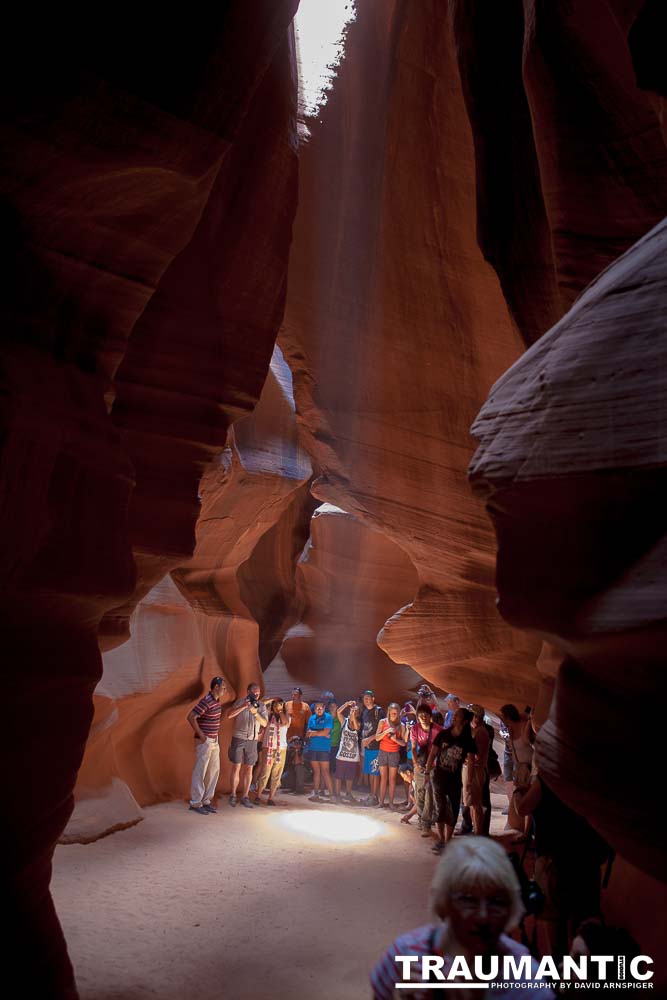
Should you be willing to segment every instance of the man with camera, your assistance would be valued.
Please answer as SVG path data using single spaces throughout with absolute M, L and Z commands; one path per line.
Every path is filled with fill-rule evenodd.
M 248 796 L 253 767 L 258 759 L 257 741 L 260 730 L 267 726 L 268 718 L 266 706 L 260 701 L 260 686 L 253 682 L 248 685 L 246 697 L 234 703 L 227 713 L 227 718 L 235 721 L 234 730 L 228 753 L 228 758 L 232 764 L 230 806 L 237 806 L 237 792 L 240 782 L 241 790 L 241 805 L 247 808 L 253 808 Z

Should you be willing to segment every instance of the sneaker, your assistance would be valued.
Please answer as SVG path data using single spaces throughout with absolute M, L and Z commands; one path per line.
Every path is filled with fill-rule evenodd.
M 366 798 L 365 805 L 372 807 L 379 807 L 379 800 L 377 796 L 372 794 Z
M 313 793 L 310 797 L 309 795 L 308 801 L 317 802 L 321 802 L 322 800 L 318 793 Z
M 253 806 L 248 797 L 246 796 L 241 799 L 241 805 L 252 810 Z
M 209 813 L 208 809 L 203 806 L 195 806 L 189 805 L 189 811 L 193 811 L 201 815 L 208 815 Z
M 202 808 L 207 812 L 211 814 L 217 814 L 218 811 L 217 808 L 210 803 L 206 804 L 204 804 Z
M 237 806 L 237 796 L 235 795 L 230 795 L 229 800 L 229 805 L 233 807 Z

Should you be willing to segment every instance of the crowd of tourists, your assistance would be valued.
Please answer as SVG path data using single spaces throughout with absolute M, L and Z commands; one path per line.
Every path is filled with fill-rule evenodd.
M 404 824 L 415 818 L 420 833 L 434 840 L 433 851 L 440 852 L 452 836 L 460 813 L 462 833 L 488 834 L 491 815 L 490 782 L 502 773 L 493 745 L 495 733 L 479 703 L 465 707 L 454 693 L 443 698 L 443 712 L 432 689 L 424 683 L 413 702 L 392 702 L 383 710 L 371 689 L 342 703 L 328 690 L 308 704 L 300 687 L 293 688 L 290 699 L 260 696 L 259 684 L 251 683 L 245 696 L 226 708 L 226 718 L 234 724 L 228 755 L 232 766 L 229 805 L 250 808 L 260 804 L 275 805 L 278 789 L 309 795 L 310 801 L 403 811 Z M 222 715 L 224 679 L 215 677 L 209 692 L 187 716 L 195 734 L 196 754 L 189 809 L 203 816 L 216 811 L 213 799 L 220 769 L 218 736 Z M 505 764 L 505 779 L 522 788 L 525 784 L 524 746 L 532 747 L 524 731 L 531 725 L 512 705 L 506 707 L 506 734 L 511 748 Z
M 278 791 L 308 796 L 310 802 L 398 811 L 404 824 L 412 822 L 436 854 L 443 852 L 456 833 L 475 835 L 470 842 L 488 841 L 491 817 L 490 783 L 499 778 L 508 797 L 507 829 L 513 831 L 513 841 L 531 847 L 530 879 L 518 854 L 510 855 L 525 911 L 542 921 L 552 954 L 565 955 L 575 930 L 600 914 L 601 867 L 613 857 L 607 845 L 582 817 L 570 810 L 542 779 L 536 767 L 533 750 L 535 735 L 531 712 L 508 703 L 499 710 L 502 762 L 494 750 L 495 731 L 481 704 L 464 705 L 454 693 L 439 701 L 429 685 L 421 685 L 414 701 L 379 706 L 372 689 L 340 703 L 331 691 L 324 691 L 309 704 L 296 686 L 288 699 L 276 696 L 262 698 L 259 683 L 250 683 L 244 696 L 225 708 L 224 716 L 233 725 L 228 755 L 231 766 L 230 807 L 275 806 Z M 187 715 L 195 736 L 195 763 L 192 776 L 190 810 L 204 816 L 218 812 L 213 800 L 220 771 L 219 729 L 223 718 L 224 680 L 215 676 L 208 692 Z

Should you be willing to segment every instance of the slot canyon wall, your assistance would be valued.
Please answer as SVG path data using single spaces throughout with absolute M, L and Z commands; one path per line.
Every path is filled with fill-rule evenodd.
M 5 945 L 18 970 L 29 971 L 44 998 L 76 996 L 72 970 L 49 892 L 51 854 L 72 810 L 72 793 L 93 714 L 92 694 L 102 672 L 97 630 L 105 612 L 111 615 L 103 634 L 122 638 L 126 613 L 115 613 L 192 554 L 201 473 L 224 450 L 229 422 L 254 407 L 266 376 L 283 307 L 291 225 L 296 203 L 296 72 L 291 25 L 297 2 L 265 0 L 249 20 L 241 2 L 221 3 L 203 29 L 195 22 L 161 20 L 135 9 L 130 29 L 120 16 L 99 30 L 63 10 L 42 14 L 37 34 L 28 11 L 6 19 L 3 76 L 2 206 L 8 266 L 3 275 L 2 461 L 3 559 L 3 661 L 10 706 L 3 729 L 4 795 L 2 854 Z
M 405 0 L 359 4 L 335 87 L 297 160 L 295 56 L 289 27 L 298 0 L 260 0 L 251 20 L 236 1 L 223 4 L 208 30 L 137 22 L 130 43 L 122 26 L 74 51 L 67 22 L 44 32 L 55 44 L 26 56 L 27 27 L 18 23 L 16 63 L 2 67 L 10 81 L 2 191 L 6 238 L 15 258 L 3 301 L 3 510 L 5 514 L 3 632 L 12 711 L 4 733 L 9 780 L 3 856 L 18 959 L 27 940 L 44 997 L 76 996 L 66 951 L 48 893 L 51 853 L 69 818 L 78 769 L 77 809 L 66 836 L 83 841 L 138 820 L 143 805 L 187 793 L 192 740 L 183 718 L 213 673 L 223 672 L 235 694 L 264 671 L 266 688 L 373 685 L 382 696 L 413 693 L 420 677 L 494 709 L 507 700 L 540 706 L 540 762 L 560 794 L 596 822 L 623 855 L 613 887 L 654 905 L 664 862 L 645 800 L 620 799 L 608 768 L 625 716 L 629 674 L 641 700 L 658 701 L 663 627 L 658 604 L 665 430 L 659 380 L 646 392 L 664 322 L 665 287 L 654 255 L 660 229 L 587 293 L 588 310 L 573 302 L 591 280 L 667 215 L 667 170 L 658 4 L 629 0 L 475 3 Z M 25 719 L 36 696 L 48 703 L 41 743 L 58 749 L 44 765 L 37 746 L 26 767 Z M 612 368 L 631 329 L 632 394 L 608 392 Z M 553 330 L 502 379 L 475 426 L 482 442 L 470 489 L 466 472 L 476 445 L 469 429 L 494 383 L 551 326 Z M 601 441 L 627 424 L 628 398 L 630 463 L 622 450 L 600 463 Z M 500 545 L 497 612 L 494 526 Z M 565 392 L 572 426 L 559 420 Z M 635 777 L 627 760 L 623 788 Z

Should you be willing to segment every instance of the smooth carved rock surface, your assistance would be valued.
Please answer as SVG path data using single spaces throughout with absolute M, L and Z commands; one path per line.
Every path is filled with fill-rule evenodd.
M 296 399 L 305 442 L 320 472 L 313 491 L 317 497 L 347 510 L 403 548 L 417 571 L 417 586 L 403 612 L 396 605 L 380 639 L 383 650 L 398 663 L 405 663 L 443 689 L 456 685 L 463 697 L 487 699 L 496 708 L 509 696 L 533 704 L 539 682 L 535 664 L 540 644 L 515 636 L 497 616 L 493 583 L 493 537 L 481 504 L 470 494 L 465 473 L 474 446 L 468 428 L 491 384 L 522 350 L 493 270 L 483 259 L 475 238 L 474 152 L 451 30 L 439 3 L 361 5 L 348 33 L 346 53 L 335 88 L 301 155 L 299 204 L 290 267 L 286 313 L 279 341 L 294 373 Z
M 8 914 L 6 948 L 22 972 L 29 967 L 44 999 L 76 996 L 72 970 L 48 889 L 53 848 L 71 813 L 73 789 L 93 713 L 92 694 L 102 669 L 96 634 L 101 617 L 130 598 L 137 578 L 131 552 L 145 551 L 160 567 L 138 573 L 147 591 L 156 572 L 160 578 L 176 553 L 182 562 L 197 517 L 196 478 L 224 442 L 223 423 L 252 407 L 261 390 L 281 314 L 290 226 L 296 199 L 294 59 L 287 31 L 297 0 L 259 3 L 251 24 L 241 3 L 223 4 L 206 24 L 158 19 L 135 9 L 130 32 L 123 18 L 106 20 L 104 31 L 87 31 L 74 12 L 45 12 L 36 35 L 27 9 L 5 23 L 2 197 L 3 235 L 11 261 L 3 296 L 2 445 L 3 577 L 2 625 L 5 669 L 11 671 L 10 700 L 3 736 L 5 819 L 2 832 L 3 902 Z M 248 218 L 246 233 L 261 280 L 247 267 L 229 274 L 227 288 L 256 297 L 262 320 L 247 310 L 220 334 L 219 314 L 203 308 L 201 288 L 193 289 L 190 309 L 178 257 L 184 253 L 190 275 L 199 253 L 200 276 L 214 260 L 212 282 L 224 285 L 229 244 L 239 227 L 228 189 L 249 164 L 258 172 L 245 173 L 249 190 L 258 183 L 272 210 L 269 218 Z M 247 374 L 221 368 L 220 419 L 213 422 L 211 397 L 197 398 L 187 365 L 197 343 L 196 373 L 223 355 L 241 358 Z M 26 741 L 25 728 L 37 691 L 48 707 L 40 722 L 40 741 Z M 160 322 L 158 305 L 179 298 L 179 328 Z M 129 511 L 134 483 L 140 496 L 161 499 L 148 518 L 139 500 Z M 273 100 L 262 110 L 254 100 L 269 75 Z M 259 171 L 254 150 L 266 139 L 266 156 Z M 38 785 L 38 794 L 26 794 L 26 774 Z M 169 381 L 170 403 L 165 405 L 164 381 Z M 142 315 L 140 341 L 131 346 Z M 242 125 L 251 116 L 252 134 Z
M 667 878 L 662 836 L 650 821 L 653 774 L 618 752 L 619 733 L 624 732 L 628 690 L 637 705 L 659 704 L 664 696 L 664 651 L 667 630 L 664 597 L 667 586 L 667 424 L 664 407 L 667 366 L 667 223 L 663 221 L 614 263 L 586 290 L 566 316 L 536 344 L 495 385 L 473 428 L 482 443 L 470 468 L 473 485 L 485 498 L 498 535 L 498 584 L 501 612 L 512 623 L 547 637 L 568 659 L 558 674 L 550 718 L 540 731 L 540 765 L 547 779 L 576 808 L 584 812 L 626 858 L 659 878 Z M 643 750 L 651 760 L 661 753 L 659 727 L 642 727 Z M 613 790 L 633 786 L 631 800 L 619 801 Z
M 450 0 L 462 84 L 475 140 L 480 246 L 497 271 L 512 314 L 528 345 L 557 321 L 587 284 L 605 267 L 660 220 L 665 213 L 667 152 L 654 96 L 639 89 L 636 73 L 651 86 L 660 86 L 656 71 L 664 61 L 645 42 L 652 29 L 660 37 L 657 13 L 641 0 L 594 0 L 582 5 L 558 0 L 543 4 L 537 0 L 487 5 Z
M 228 701 L 243 691 L 252 679 L 261 682 L 263 670 L 274 657 L 290 625 L 298 619 L 302 602 L 296 587 L 297 561 L 307 539 L 313 503 L 309 493 L 312 465 L 298 442 L 291 375 L 279 349 L 275 348 L 268 376 L 254 412 L 238 422 L 228 436 L 228 448 L 200 482 L 201 514 L 197 526 L 197 543 L 193 557 L 151 589 L 131 614 L 129 641 L 103 654 L 104 672 L 96 691 L 95 716 L 77 786 L 75 812 L 64 839 L 91 838 L 96 820 L 98 837 L 134 817 L 133 799 L 142 806 L 187 794 L 192 763 L 192 733 L 184 718 L 213 675 L 222 674 L 228 683 Z M 223 754 L 221 786 L 226 787 L 229 767 Z M 220 741 L 226 747 L 231 726 L 224 724 Z M 121 782 L 131 797 L 111 793 Z
M 364 687 L 371 687 L 382 705 L 392 700 L 403 701 L 414 696 L 421 677 L 407 665 L 397 664 L 378 647 L 377 634 L 389 613 L 412 597 L 417 583 L 417 574 L 406 553 L 382 533 L 371 530 L 355 517 L 329 504 L 322 504 L 312 517 L 310 537 L 298 564 L 297 587 L 303 612 L 300 621 L 287 632 L 279 656 L 288 674 L 270 667 L 266 677 L 267 689 L 283 694 L 294 684 L 299 684 L 308 696 L 330 688 L 340 700 L 356 696 Z
M 117 373 L 112 418 L 121 431 L 137 475 L 129 512 L 129 528 L 139 576 L 132 600 L 105 617 L 100 631 L 104 649 L 128 638 L 128 619 L 135 603 L 170 569 L 180 565 L 195 549 L 195 525 L 200 512 L 199 483 L 204 472 L 224 450 L 231 423 L 252 410 L 263 388 L 283 310 L 291 227 L 297 197 L 296 74 L 292 41 L 286 35 L 272 61 L 260 33 L 257 58 L 267 60 L 264 74 L 251 98 L 237 136 L 216 176 L 206 208 L 189 243 L 168 268 L 134 330 L 132 340 Z

